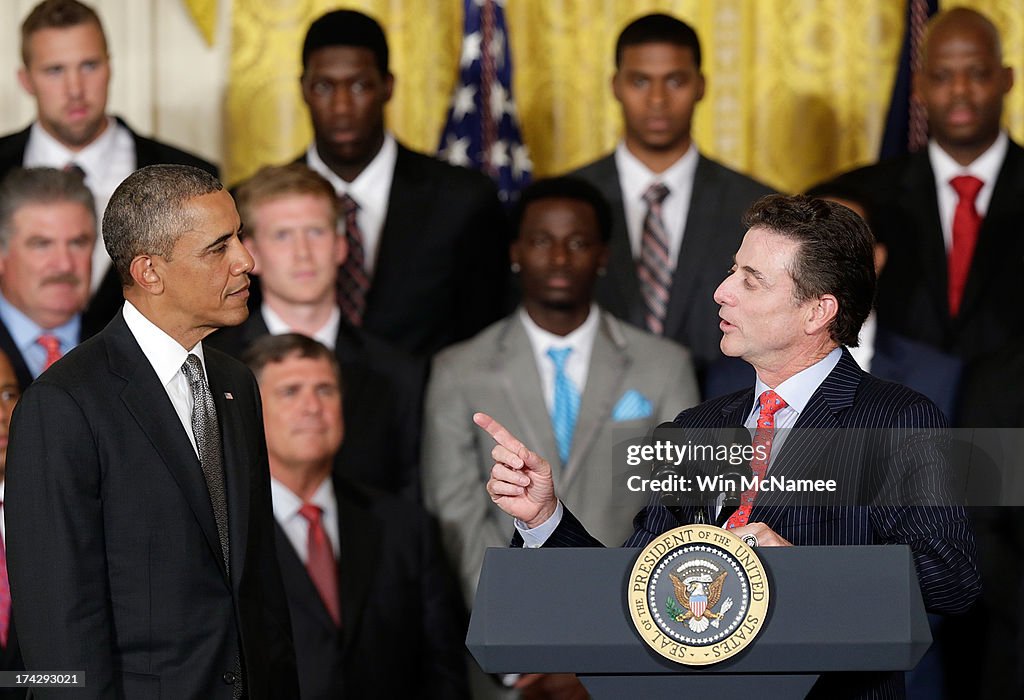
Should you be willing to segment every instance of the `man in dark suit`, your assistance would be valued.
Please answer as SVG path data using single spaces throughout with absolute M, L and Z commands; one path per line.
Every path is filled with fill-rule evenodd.
M 96 220 L 92 195 L 77 174 L 46 168 L 17 169 L 0 181 L 0 347 L 12 364 L 22 391 L 55 360 L 100 329 L 95 320 L 82 315 L 88 300 L 91 256 L 96 237 Z
M 24 671 L 24 664 L 11 616 L 10 591 L 6 570 L 6 542 L 0 552 L 3 556 L 0 574 L 0 671 Z M 4 485 L 10 422 L 13 409 L 20 397 L 21 393 L 13 367 L 4 353 L 0 351 L 0 514 L 3 510 Z M 26 690 L 22 688 L 0 688 L 0 700 L 20 700 L 26 696 Z
M 217 175 L 215 166 L 187 152 L 137 134 L 120 118 L 107 114 L 107 103 L 110 69 L 106 38 L 99 18 L 93 9 L 77 0 L 42 0 L 27 16 L 21 27 L 21 49 L 23 65 L 18 74 L 19 82 L 36 103 L 37 120 L 23 130 L 0 138 L 0 177 L 15 167 L 33 167 L 76 168 L 84 174 L 86 184 L 95 195 L 97 213 L 100 218 L 115 187 L 134 170 L 148 165 L 164 163 L 191 165 Z M 87 313 L 99 328 L 111 319 L 120 307 L 122 299 L 120 282 L 103 247 L 99 244 L 94 251 L 92 282 L 93 297 Z
M 332 186 L 323 178 L 301 163 L 264 168 L 237 189 L 237 205 L 245 229 L 244 242 L 256 262 L 254 269 L 262 294 L 259 303 L 250 297 L 250 316 L 242 324 L 217 331 L 206 342 L 238 358 L 258 337 L 295 331 L 314 338 L 333 350 L 340 364 L 345 388 L 343 402 L 348 421 L 348 436 L 336 458 L 340 473 L 352 479 L 415 499 L 419 492 L 419 439 L 426 364 L 350 323 L 341 314 L 335 294 L 339 266 L 347 256 L 346 240 L 338 231 L 338 204 Z
M 393 93 L 394 77 L 388 70 L 388 45 L 379 23 L 354 10 L 337 10 L 321 16 L 309 28 L 303 46 L 302 95 L 310 110 L 315 139 L 299 160 L 327 178 L 341 198 L 349 253 L 341 272 L 339 301 L 348 320 L 409 352 L 428 356 L 450 343 L 470 337 L 503 314 L 508 282 L 507 223 L 494 186 L 485 176 L 413 151 L 398 143 L 384 127 L 384 108 Z
M 756 387 L 701 404 L 678 415 L 674 425 L 684 428 L 756 427 L 755 439 L 769 440 L 769 452 L 754 474 L 798 478 L 835 478 L 840 483 L 860 483 L 863 476 L 875 476 L 874 452 L 863 455 L 863 463 L 833 459 L 853 444 L 834 429 L 872 429 L 886 441 L 902 440 L 908 431 L 944 427 L 942 415 L 928 399 L 906 388 L 876 379 L 860 370 L 843 345 L 856 345 L 858 329 L 870 310 L 875 281 L 870 233 L 862 219 L 841 205 L 805 197 L 769 196 L 757 202 L 744 219 L 749 227 L 730 273 L 714 294 L 720 309 L 723 353 L 742 357 L 756 369 Z M 879 506 L 857 500 L 811 511 L 786 503 L 782 494 L 746 492 L 739 509 L 706 513 L 737 535 L 751 537 L 753 546 L 769 546 L 903 543 L 911 546 L 926 607 L 933 612 L 959 612 L 969 607 L 980 591 L 974 540 L 962 507 L 913 507 L 917 504 L 949 504 L 941 453 L 934 439 L 888 443 L 883 454 L 895 456 L 886 475 L 906 490 L 911 502 L 886 501 Z M 516 533 L 528 546 L 594 546 L 598 544 L 555 496 L 549 463 L 523 445 L 489 415 L 477 414 L 473 419 L 496 439 L 495 462 L 487 490 L 497 505 L 518 519 Z M 902 674 L 853 674 L 823 678 L 816 688 L 817 697 L 896 698 L 902 689 Z M 640 511 L 627 546 L 642 546 L 679 523 L 659 499 Z
M 615 49 L 616 72 L 611 83 L 626 126 L 623 140 L 614 152 L 573 173 L 597 186 L 613 206 L 613 227 L 607 276 L 598 282 L 597 300 L 605 309 L 637 326 L 679 342 L 692 350 L 700 378 L 708 364 L 720 357 L 717 311 L 711 296 L 724 275 L 743 234 L 740 215 L 758 198 L 771 192 L 769 188 L 698 153 L 691 135 L 692 116 L 705 88 L 699 39 L 692 27 L 673 17 L 656 13 L 636 19 L 621 32 Z
M 381 492 L 365 488 L 332 473 L 333 460 L 344 434 L 339 365 L 329 349 L 303 334 L 284 334 L 257 339 L 244 357 L 259 381 L 270 466 L 278 553 L 294 629 L 302 700 L 332 700 L 336 698 L 467 698 L 464 670 L 461 610 L 438 543 L 433 524 L 421 508 Z M 401 654 L 400 671 L 396 672 L 396 653 Z
M 915 76 L 914 98 L 925 105 L 932 137 L 926 150 L 856 170 L 839 177 L 840 184 L 860 189 L 876 200 L 875 233 L 889 248 L 888 266 L 879 280 L 877 307 L 881 325 L 969 361 L 1002 348 L 1024 329 L 1024 295 L 1018 282 L 1020 261 L 1024 256 L 1024 238 L 1018 234 L 1024 211 L 1024 149 L 1009 139 L 1000 126 L 1004 101 L 1013 84 L 1012 68 L 1003 65 L 1000 37 L 992 22 L 972 9 L 954 8 L 931 19 L 922 55 L 923 67 Z
M 105 213 L 106 247 L 124 283 L 124 308 L 104 330 L 59 361 L 24 393 L 12 421 L 5 502 L 10 577 L 15 619 L 27 669 L 83 670 L 88 681 L 79 698 L 295 698 L 298 690 L 289 618 L 274 549 L 268 469 L 256 381 L 243 365 L 201 343 L 213 329 L 244 321 L 251 258 L 237 236 L 241 225 L 231 197 L 214 177 L 199 169 L 166 165 L 148 167 L 131 174 L 116 190 Z M 58 697 L 65 691 L 38 691 L 37 697 Z

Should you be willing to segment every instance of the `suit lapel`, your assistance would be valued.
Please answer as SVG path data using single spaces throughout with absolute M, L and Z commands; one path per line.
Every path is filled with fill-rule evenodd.
M 564 470 L 562 488 L 568 485 L 581 471 L 581 464 L 587 461 L 590 450 L 605 426 L 609 423 L 616 399 L 621 393 L 623 379 L 633 361 L 626 350 L 625 340 L 619 333 L 612 320 L 602 314 L 598 331 L 594 341 L 585 389 L 582 395 L 569 462 Z
M 252 442 L 247 436 L 258 432 L 260 427 L 246 420 L 239 399 L 227 397 L 246 396 L 245 388 L 232 386 L 226 383 L 226 372 L 220 368 L 221 358 L 214 351 L 205 353 L 207 378 L 217 411 L 222 441 L 229 521 L 231 576 L 233 584 L 236 588 L 240 583 L 246 558 L 248 527 L 250 504 L 250 467 L 257 458 L 249 449 Z M 208 491 L 205 496 L 209 501 Z
M 608 289 L 609 293 L 601 295 L 603 305 L 611 312 L 634 323 L 643 321 L 640 305 L 640 292 L 625 214 L 621 187 L 613 153 L 605 158 L 595 170 L 597 174 L 596 185 L 607 197 L 613 215 L 612 228 L 613 234 L 609 243 L 609 259 L 606 278 L 598 282 Z
M 128 328 L 120 311 L 105 332 L 105 336 L 111 373 L 126 379 L 126 384 L 121 393 L 121 400 L 151 443 L 182 492 L 205 537 L 211 553 L 226 580 L 223 558 L 209 495 L 198 458 L 164 388 Z
M 274 527 L 277 555 L 286 589 L 289 595 L 289 604 L 302 608 L 322 626 L 334 630 L 334 624 L 305 566 L 300 559 L 291 542 L 275 519 Z
M 510 408 L 514 415 L 518 425 L 522 426 L 524 443 L 534 446 L 534 450 L 549 460 L 560 484 L 562 470 L 558 458 L 558 452 L 550 417 L 544 398 L 539 370 L 536 364 L 533 348 L 516 311 L 507 318 L 504 332 L 499 335 L 495 356 L 495 375 L 500 376 Z
M 698 160 L 683 237 L 675 267 L 664 326 L 664 337 L 678 337 L 692 303 L 692 298 L 707 262 L 703 252 L 716 248 L 708 239 L 719 234 L 714 227 L 714 215 L 720 205 L 721 187 L 716 173 L 702 155 Z M 726 270 L 721 270 L 723 278 Z
M 379 546 L 384 532 L 375 515 L 354 496 L 346 492 L 348 487 L 345 481 L 335 477 L 334 482 L 338 511 L 340 542 L 339 579 L 343 636 L 343 641 L 346 651 L 353 644 L 361 622 L 361 616 L 377 577 L 376 571 L 379 560 Z M 410 537 L 417 537 L 419 533 L 405 533 Z
M 938 208 L 935 179 L 926 149 L 913 156 L 902 183 L 903 196 L 900 198 L 911 223 L 909 236 L 914 237 L 913 250 L 918 251 L 921 259 L 919 267 L 934 308 L 937 328 L 948 329 L 948 272 L 947 257 Z

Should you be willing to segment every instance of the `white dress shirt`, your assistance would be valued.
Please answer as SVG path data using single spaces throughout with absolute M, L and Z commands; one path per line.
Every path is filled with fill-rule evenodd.
M 387 132 L 382 146 L 375 157 L 351 183 L 345 181 L 332 171 L 321 158 L 314 143 L 307 148 L 306 161 L 307 165 L 331 183 L 339 197 L 347 193 L 360 206 L 356 214 L 363 242 L 366 271 L 371 277 L 375 268 L 381 235 L 387 212 L 397 154 L 397 142 L 391 134 Z
M 85 172 L 85 183 L 95 197 L 98 239 L 93 252 L 91 289 L 95 291 L 112 263 L 102 241 L 101 221 L 109 199 L 118 185 L 135 170 L 137 161 L 134 140 L 130 132 L 112 117 L 108 117 L 108 126 L 97 139 L 78 151 L 73 151 L 58 141 L 35 122 L 31 127 L 23 162 L 24 167 L 49 167 L 61 169 L 73 162 Z
M 998 175 L 1008 150 L 1009 140 L 1005 132 L 1001 131 L 995 142 L 981 155 L 967 166 L 960 165 L 933 140 L 928 143 L 928 153 L 934 175 L 941 226 L 947 253 L 952 249 L 952 226 L 955 211 L 959 198 L 955 190 L 949 182 L 955 176 L 970 175 L 982 180 L 983 186 L 975 199 L 975 207 L 981 217 L 986 215 Z
M 644 193 L 655 183 L 660 182 L 668 188 L 669 193 L 662 204 L 662 217 L 668 237 L 669 257 L 674 267 L 679 256 L 691 199 L 696 169 L 699 157 L 696 147 L 693 143 L 685 154 L 664 172 L 655 174 L 630 152 L 623 142 L 616 148 L 614 156 L 621 189 L 627 229 L 634 259 L 640 257 L 644 217 L 650 208 L 643 198 Z
M 310 337 L 332 350 L 334 349 L 340 324 L 340 307 L 334 306 L 327 322 Z M 270 335 L 279 335 L 298 332 L 285 321 L 271 308 L 264 302 L 261 306 L 261 313 Z
M 555 367 L 553 361 L 547 354 L 549 349 L 571 348 L 565 367 L 566 374 L 573 383 L 581 397 L 585 389 L 589 368 L 590 359 L 600 320 L 600 312 L 596 304 L 592 304 L 586 320 L 580 327 L 565 336 L 558 336 L 542 329 L 532 320 L 526 310 L 520 307 L 518 314 L 530 341 L 541 380 L 544 399 L 549 415 L 553 412 L 555 384 Z
M 199 453 L 192 427 L 191 415 L 194 402 L 188 379 L 181 370 L 189 354 L 195 354 L 203 365 L 204 377 L 207 373 L 205 365 L 202 343 L 198 343 L 191 350 L 187 350 L 138 311 L 130 301 L 124 301 L 123 316 L 130 331 L 138 343 L 145 357 L 149 361 L 174 408 L 198 457 Z
M 282 483 L 271 477 L 271 490 L 274 516 L 304 565 L 308 564 L 308 541 L 309 521 L 298 512 L 305 502 Z M 321 524 L 331 544 L 336 562 L 340 554 L 340 546 L 338 512 L 337 502 L 332 480 L 326 477 L 308 501 L 321 509 Z
M 877 332 L 877 318 L 875 312 L 871 311 L 860 330 L 858 338 L 859 346 L 847 348 L 851 355 L 861 369 L 866 372 L 870 372 L 871 365 L 875 352 L 875 339 Z

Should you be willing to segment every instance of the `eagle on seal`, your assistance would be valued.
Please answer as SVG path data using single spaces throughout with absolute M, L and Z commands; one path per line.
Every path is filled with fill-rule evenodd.
M 684 614 L 675 617 L 676 622 L 686 622 L 693 632 L 704 632 L 708 627 L 711 620 L 715 620 L 714 626 L 719 626 L 717 621 L 722 615 L 711 611 L 719 602 L 727 572 L 723 571 L 714 579 L 707 573 L 691 575 L 681 579 L 673 573 L 669 574 L 677 599 L 688 611 Z M 731 608 L 731 599 L 725 602 Z M 722 613 L 727 612 L 724 604 Z

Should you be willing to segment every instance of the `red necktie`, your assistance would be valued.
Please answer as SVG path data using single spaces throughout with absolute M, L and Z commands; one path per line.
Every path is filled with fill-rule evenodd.
M 46 352 L 46 356 L 43 368 L 44 371 L 62 357 L 59 338 L 51 334 L 43 334 L 35 341 L 44 348 Z
M 959 196 L 954 215 L 952 229 L 952 244 L 948 260 L 948 293 L 950 316 L 955 318 L 958 314 L 982 220 L 975 206 L 976 198 L 984 183 L 978 178 L 971 176 L 959 176 L 951 179 L 950 183 Z
M 321 523 L 321 509 L 313 504 L 305 503 L 299 510 L 300 515 L 308 521 L 308 549 L 307 570 L 330 616 L 336 625 L 340 627 L 340 608 L 337 571 L 332 546 Z
M 358 203 L 350 196 L 346 194 L 339 199 L 344 217 L 346 238 L 348 246 L 348 254 L 338 273 L 338 301 L 342 312 L 350 324 L 361 327 L 366 305 L 366 296 L 370 286 L 365 267 L 365 252 L 362 235 L 357 220 Z
M 0 645 L 6 648 L 8 640 L 10 618 L 11 612 L 11 598 L 8 574 L 6 560 L 6 549 L 4 540 L 0 537 Z M 0 499 L 0 508 L 1 510 L 4 502 Z
M 775 427 L 774 414 L 779 410 L 787 406 L 786 402 L 772 390 L 767 390 L 759 397 L 760 408 L 757 426 L 753 439 L 754 457 L 751 461 L 751 468 L 755 479 L 753 488 L 744 491 L 741 496 L 740 506 L 727 521 L 725 529 L 731 529 L 747 524 L 757 492 L 757 482 L 764 478 L 770 461 L 772 440 L 774 436 Z M 758 457 L 763 451 L 764 459 Z

